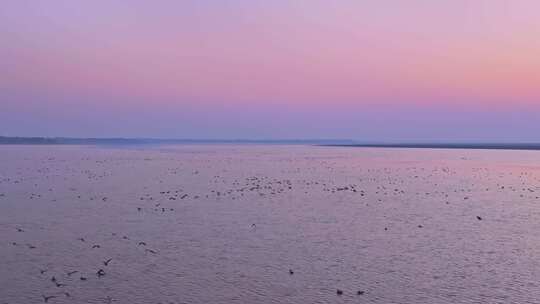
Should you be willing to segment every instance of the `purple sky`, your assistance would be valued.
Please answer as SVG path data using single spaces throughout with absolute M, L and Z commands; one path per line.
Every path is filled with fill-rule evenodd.
M 284 1 L 38 1 L 8 0 L 3 2 L 0 16 L 0 135 L 23 136 L 204 138 L 345 138 L 374 141 L 540 141 L 540 1 L 439 1 L 417 0 L 406 1 L 314 0 Z

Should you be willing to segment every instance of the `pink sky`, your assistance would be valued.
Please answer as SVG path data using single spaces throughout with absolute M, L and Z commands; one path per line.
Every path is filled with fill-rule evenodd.
M 375 140 L 493 140 L 540 141 L 540 95 L 540 1 L 459 1 L 374 1 L 349 0 L 339 1 L 106 1 L 13 1 L 4 2 L 0 15 L 0 135 L 200 137 L 260 138 L 323 137 Z

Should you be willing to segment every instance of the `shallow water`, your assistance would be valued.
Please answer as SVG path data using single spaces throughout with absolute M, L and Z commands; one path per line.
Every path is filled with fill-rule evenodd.
M 540 303 L 540 151 L 438 150 L 239 145 L 203 146 L 186 145 L 140 149 L 118 149 L 75 146 L 0 146 L 0 303 L 44 303 L 44 296 L 53 296 L 47 303 L 491 303 Z M 100 268 L 106 273 L 100 277 L 96 273 Z M 103 262 L 112 258 L 106 267 Z

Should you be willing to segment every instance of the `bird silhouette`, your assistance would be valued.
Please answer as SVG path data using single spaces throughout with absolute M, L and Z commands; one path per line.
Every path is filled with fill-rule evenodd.
M 112 258 L 109 259 L 103 262 L 104 265 L 107 266 L 108 266 L 108 265 L 112 260 Z
M 57 297 L 55 296 L 48 296 L 42 295 L 44 302 L 48 302 L 50 299 L 55 298 Z

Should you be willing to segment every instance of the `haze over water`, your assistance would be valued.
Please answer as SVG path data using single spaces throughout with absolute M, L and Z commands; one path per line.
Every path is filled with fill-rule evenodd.
M 0 146 L 0 303 L 113 303 L 537 303 L 540 298 L 539 272 L 540 228 L 540 153 L 532 151 L 441 150 L 236 145 L 181 145 L 144 149 L 124 149 L 77 146 Z

